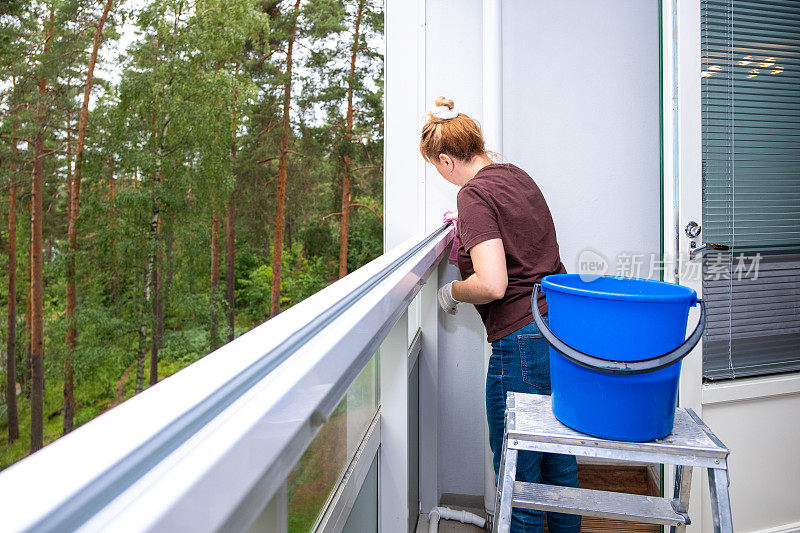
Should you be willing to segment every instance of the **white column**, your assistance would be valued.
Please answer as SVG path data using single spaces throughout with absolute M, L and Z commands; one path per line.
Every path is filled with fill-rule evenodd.
M 483 113 L 482 127 L 487 149 L 502 152 L 503 105 L 502 30 L 502 0 L 483 0 L 483 57 L 482 62 L 483 84 Z
M 381 434 L 381 445 L 379 451 L 379 500 L 378 505 L 380 533 L 392 533 L 406 531 L 409 517 L 408 500 L 408 415 L 407 314 L 404 314 L 381 346 L 380 353 Z
M 385 0 L 385 66 L 384 207 L 384 250 L 388 250 L 413 236 L 424 232 L 424 166 L 419 153 L 421 118 L 425 108 L 425 0 Z M 380 374 L 381 408 L 381 446 L 379 452 L 379 532 L 386 533 L 406 531 L 408 522 L 408 379 L 407 356 L 409 328 L 407 312 L 393 329 L 381 347 Z M 427 307 L 420 309 L 421 321 L 429 320 Z M 429 304 L 430 295 L 425 301 Z
M 439 503 L 440 495 L 438 475 L 438 415 L 439 411 L 438 400 L 438 305 L 436 297 L 438 285 L 438 268 L 435 268 L 419 296 L 421 309 L 422 347 L 419 357 L 419 466 L 420 500 L 422 512 L 427 513 Z
M 483 69 L 483 102 L 482 127 L 487 149 L 502 154 L 503 146 L 502 140 L 503 116 L 502 19 L 502 0 L 483 0 Z M 484 423 L 484 441 L 485 449 L 484 472 L 485 483 L 484 502 L 487 513 L 494 514 L 495 493 L 494 474 L 491 450 L 489 446 L 488 423 Z M 485 358 L 484 368 L 488 370 L 488 363 L 492 347 L 487 343 L 484 350 Z
M 420 53 L 424 59 L 424 1 L 386 0 L 385 17 L 385 35 L 386 45 L 385 62 L 384 205 L 384 250 L 388 250 L 417 234 L 424 232 L 422 222 L 424 214 L 424 167 L 419 151 L 419 141 L 421 130 L 421 117 L 424 112 L 424 62 L 420 64 Z

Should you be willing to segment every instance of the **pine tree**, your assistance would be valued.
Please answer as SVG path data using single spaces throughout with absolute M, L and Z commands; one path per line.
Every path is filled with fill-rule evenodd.
M 283 75 L 283 103 L 281 128 L 282 132 L 280 144 L 279 161 L 276 190 L 276 203 L 273 233 L 272 276 L 270 307 L 270 316 L 276 316 L 280 311 L 280 292 L 285 221 L 285 207 L 290 128 L 290 116 L 291 108 L 293 53 L 297 31 L 301 0 L 295 0 L 294 5 L 290 12 L 289 23 L 289 31 L 286 44 L 285 65 Z
M 75 286 L 77 242 L 77 221 L 80 211 L 80 193 L 82 174 L 82 159 L 88 119 L 90 97 L 94 81 L 94 72 L 100 46 L 103 36 L 103 30 L 114 0 L 106 0 L 95 29 L 91 52 L 87 68 L 83 94 L 83 102 L 80 110 L 74 159 L 74 172 L 69 189 L 68 216 L 68 239 L 69 253 L 67 275 L 66 304 L 65 318 L 67 323 L 66 345 L 67 351 L 65 359 L 64 384 L 63 433 L 68 433 L 74 428 L 74 378 L 73 355 L 77 342 L 77 329 L 75 323 L 76 291 Z
M 33 167 L 31 193 L 31 352 L 31 427 L 30 448 L 32 454 L 43 446 L 43 412 L 44 370 L 43 275 L 43 237 L 42 233 L 43 219 L 45 137 L 47 124 L 46 109 L 48 80 L 46 72 L 39 72 L 38 77 L 38 98 L 36 104 L 36 122 L 37 128 L 33 141 Z M 51 2 L 47 10 L 47 18 L 43 21 L 44 35 L 42 46 L 42 56 L 46 57 L 54 31 L 55 7 Z
M 16 302 L 17 298 L 16 281 L 17 261 L 16 257 L 17 239 L 17 224 L 16 220 L 17 210 L 17 175 L 18 167 L 16 159 L 17 154 L 16 139 L 16 121 L 12 118 L 12 124 L 10 141 L 11 151 L 9 161 L 8 231 L 8 287 L 7 310 L 7 351 L 6 370 L 7 374 L 6 393 L 7 419 L 9 442 L 13 442 L 19 438 L 19 429 L 16 392 Z
M 333 186 L 339 189 L 337 211 L 327 216 L 338 216 L 339 251 L 338 260 L 338 274 L 340 278 L 348 274 L 350 262 L 358 264 L 375 252 L 363 250 L 360 242 L 355 255 L 349 244 L 353 220 L 352 207 L 365 208 L 368 217 L 380 218 L 380 203 L 353 201 L 354 197 L 362 196 L 376 198 L 380 193 L 377 186 L 380 182 L 381 171 L 382 133 L 378 127 L 382 110 L 382 91 L 380 81 L 382 74 L 382 58 L 375 46 L 375 36 L 382 33 L 382 14 L 380 4 L 370 0 L 351 0 L 343 2 L 339 16 L 341 37 L 331 45 L 321 47 L 311 53 L 310 66 L 318 69 L 324 74 L 308 82 L 306 106 L 313 109 L 320 105 L 326 114 L 327 136 L 339 168 Z M 345 63 L 338 58 L 348 57 Z M 354 255 L 361 256 L 353 262 Z

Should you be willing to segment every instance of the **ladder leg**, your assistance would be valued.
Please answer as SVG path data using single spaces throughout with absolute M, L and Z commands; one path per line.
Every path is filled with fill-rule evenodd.
M 731 507 L 728 488 L 729 484 L 727 465 L 723 465 L 725 468 L 717 469 L 708 469 L 709 486 L 710 490 L 714 532 L 717 533 L 731 533 L 733 532 Z
M 515 478 L 516 474 L 518 450 L 508 448 L 508 439 L 504 438 L 499 475 L 495 509 L 494 533 L 508 533 L 511 526 L 512 504 Z
M 505 468 L 506 450 L 506 442 L 504 437 L 502 448 L 501 457 L 498 474 L 495 493 L 495 502 L 494 509 L 495 513 L 492 522 L 492 533 L 496 533 L 499 531 L 500 517 L 500 503 L 502 495 L 502 489 L 503 485 L 502 482 L 503 478 L 502 474 Z
M 672 504 L 675 511 L 682 514 L 687 514 L 688 510 L 690 492 L 692 475 L 692 467 L 681 465 L 675 466 L 674 495 Z M 684 524 L 680 526 L 670 526 L 670 533 L 684 533 L 686 528 Z

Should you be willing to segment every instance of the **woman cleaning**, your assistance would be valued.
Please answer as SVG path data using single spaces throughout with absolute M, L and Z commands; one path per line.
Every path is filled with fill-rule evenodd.
M 553 220 L 541 191 L 529 175 L 515 165 L 494 163 L 485 150 L 481 129 L 477 122 L 465 114 L 455 111 L 453 101 L 439 96 L 435 101 L 421 135 L 420 150 L 423 157 L 449 182 L 460 187 L 457 198 L 458 264 L 462 280 L 448 283 L 438 291 L 439 304 L 447 313 L 456 314 L 459 302 L 474 304 L 484 323 L 492 350 L 486 381 L 486 408 L 495 475 L 499 470 L 504 429 L 505 399 L 508 391 L 550 395 L 549 348 L 533 321 L 531 302 L 533 285 L 547 275 L 567 272 L 560 259 Z M 572 456 L 522 451 L 518 457 L 517 480 L 573 487 L 578 487 L 576 459 Z M 543 531 L 542 511 L 514 508 L 512 516 L 511 533 L 534 533 Z M 580 529 L 580 516 L 557 513 L 547 513 L 547 526 L 550 533 L 577 533 Z M 547 319 L 545 298 L 542 294 L 537 303 L 543 316 Z

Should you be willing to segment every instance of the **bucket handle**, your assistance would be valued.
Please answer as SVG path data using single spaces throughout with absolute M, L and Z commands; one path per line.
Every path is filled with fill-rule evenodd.
M 640 374 L 660 370 L 677 362 L 689 354 L 702 337 L 706 323 L 706 313 L 705 302 L 701 299 L 696 300 L 700 305 L 700 314 L 697 326 L 690 336 L 678 347 L 661 355 L 642 360 L 630 361 L 620 361 L 601 358 L 584 353 L 568 345 L 554 334 L 545 323 L 539 311 L 538 305 L 539 283 L 534 285 L 532 297 L 532 308 L 534 321 L 543 337 L 550 345 L 554 349 L 569 360 L 583 367 L 609 374 Z

